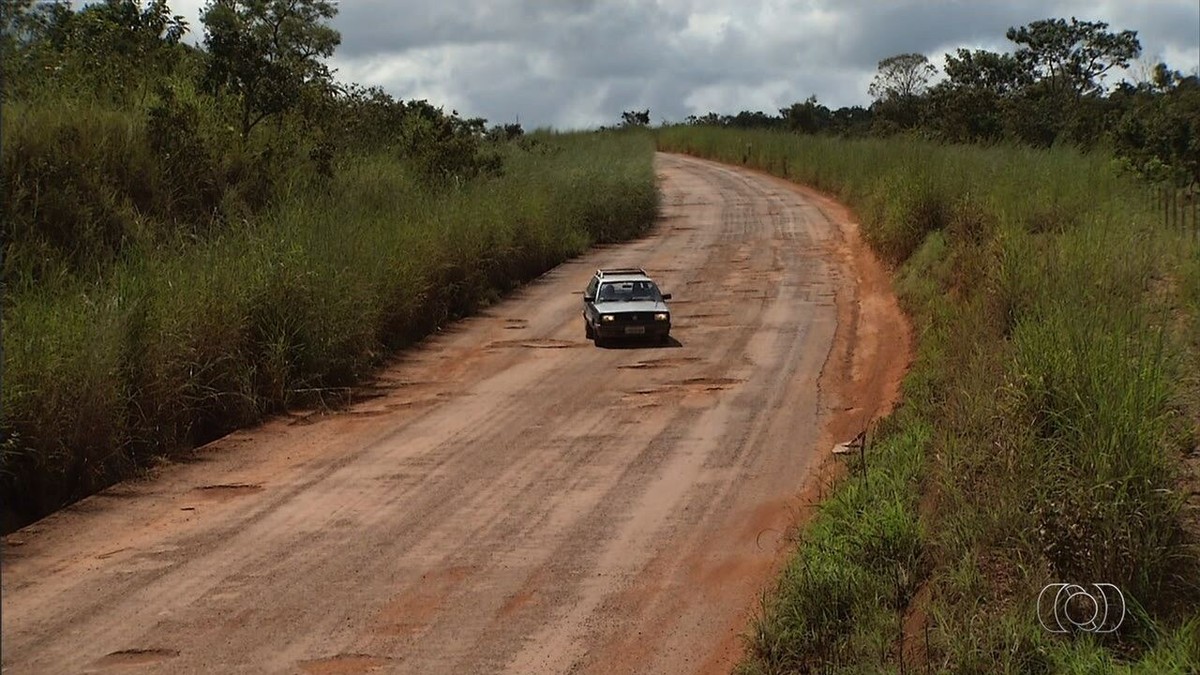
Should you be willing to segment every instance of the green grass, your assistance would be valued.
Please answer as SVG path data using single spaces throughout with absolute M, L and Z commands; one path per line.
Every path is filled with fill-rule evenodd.
M 755 658 L 742 664 L 741 673 L 794 672 L 815 661 L 836 667 L 861 666 L 860 656 L 887 649 L 888 636 L 895 634 L 895 612 L 905 606 L 922 576 L 924 530 L 915 513 L 923 448 L 932 432 L 917 422 L 889 436 L 885 442 L 872 446 L 865 476 L 861 464 L 854 465 L 855 478 L 847 481 L 822 507 L 821 515 L 805 532 L 802 546 L 783 572 L 776 595 L 766 598 L 766 610 L 753 626 L 752 637 Z
M 154 209 L 138 207 L 124 182 L 79 169 L 76 183 L 89 187 L 58 221 L 74 227 L 65 240 L 83 245 L 102 208 L 117 213 L 113 230 L 127 235 L 98 254 L 80 248 L 44 267 L 13 263 L 5 269 L 11 288 L 4 298 L 4 377 L 2 425 L 8 437 L 0 452 L 6 530 L 136 472 L 156 460 L 260 419 L 289 405 L 311 403 L 368 375 L 389 353 L 470 312 L 597 242 L 631 238 L 648 228 L 658 211 L 650 138 L 645 134 L 540 135 L 533 150 L 507 147 L 505 175 L 435 188 L 414 177 L 404 163 L 384 155 L 348 156 L 325 182 L 303 172 L 279 172 L 271 203 L 246 211 L 197 237 L 177 236 L 183 224 L 154 220 Z M 117 140 L 122 117 L 101 111 L 95 119 L 86 114 L 74 132 Z M 29 256 L 46 238 L 27 231 L 7 253 Z M 125 162 L 119 147 L 105 147 L 93 153 L 80 147 L 73 151 L 119 166 Z M 61 135 L 41 127 L 22 136 L 25 144 Z M 138 235 L 138 224 L 158 228 L 161 234 Z M 135 130 L 128 154 L 139 157 Z M 32 228 L 37 218 L 17 219 Z
M 743 672 L 898 672 L 902 621 L 916 621 L 920 653 L 929 627 L 927 663 L 903 665 L 946 672 L 1195 672 L 1199 669 L 1200 561 L 1187 534 L 1187 456 L 1200 426 L 1200 291 L 1200 240 L 1194 232 L 1167 227 L 1148 190 L 1118 173 L 1104 155 L 1070 151 L 945 146 L 904 139 L 855 140 L 675 127 L 659 133 L 659 147 L 759 168 L 829 191 L 857 210 L 868 242 L 896 271 L 896 288 L 919 336 L 916 363 L 905 381 L 903 405 L 877 432 L 864 474 L 857 465 L 808 531 L 751 633 Z M 1037 593 L 1048 582 L 1114 583 L 1130 598 L 1131 614 L 1117 636 L 1064 638 L 1044 632 L 1036 618 Z

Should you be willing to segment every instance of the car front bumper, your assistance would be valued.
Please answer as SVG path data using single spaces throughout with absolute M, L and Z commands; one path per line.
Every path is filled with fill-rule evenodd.
M 628 338 L 632 339 L 645 338 L 661 338 L 669 334 L 671 326 L 670 321 L 632 324 L 623 323 L 594 325 L 594 331 L 597 336 L 603 339 L 615 339 Z M 632 333 L 628 329 L 635 329 Z M 643 329 L 638 333 L 637 329 Z

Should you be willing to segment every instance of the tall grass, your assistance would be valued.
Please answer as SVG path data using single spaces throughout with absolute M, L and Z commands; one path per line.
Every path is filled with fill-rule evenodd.
M 1200 249 L 1196 234 L 1166 227 L 1146 188 L 1119 174 L 1105 157 L 1072 151 L 945 146 L 904 139 L 858 141 L 677 127 L 660 133 L 659 147 L 759 168 L 832 192 L 858 210 L 868 242 L 896 271 L 896 285 L 920 337 L 916 364 L 905 382 L 903 406 L 880 430 L 864 471 L 854 471 L 805 537 L 752 633 L 745 672 L 790 672 L 810 667 L 857 672 L 913 667 L 913 655 L 935 670 L 982 672 L 1089 671 L 1128 666 L 1139 672 L 1196 672 L 1200 667 L 1196 628 L 1200 619 L 1200 562 L 1186 533 L 1186 457 L 1200 423 L 1195 365 L 1200 362 L 1200 295 L 1195 290 Z M 1049 582 L 1115 583 L 1130 600 L 1131 614 L 1119 634 L 1106 639 L 1049 635 L 1037 621 L 1037 594 Z
M 97 278 L 122 256 L 158 255 L 159 248 L 185 247 L 248 222 L 257 222 L 265 209 L 321 178 L 310 154 L 314 141 L 287 128 L 243 141 L 223 122 L 215 102 L 200 100 L 184 86 L 177 86 L 134 107 L 119 109 L 91 100 L 55 99 L 47 101 L 5 100 L 3 117 L 2 192 L 7 210 L 0 226 L 6 248 L 3 281 L 16 293 L 58 277 Z
M 329 180 L 285 172 L 272 204 L 197 237 L 133 237 L 90 273 L 40 274 L 5 294 L 3 424 L 7 439 L 0 452 L 6 531 L 141 469 L 154 459 L 212 438 L 326 389 L 353 384 L 377 366 L 388 352 L 412 343 L 442 324 L 485 304 L 597 242 L 618 240 L 643 232 L 656 217 L 657 195 L 651 163 L 653 143 L 646 135 L 543 135 L 531 150 L 509 147 L 504 176 L 436 187 L 419 180 L 397 158 L 381 155 L 348 157 Z M 118 194 L 110 202 L 128 208 L 128 194 Z M 147 212 L 133 207 L 132 223 Z M 91 232 L 90 221 L 80 224 L 80 232 Z

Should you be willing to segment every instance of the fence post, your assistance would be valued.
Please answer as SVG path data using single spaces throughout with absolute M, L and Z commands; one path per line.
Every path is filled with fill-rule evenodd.
M 865 455 L 866 446 L 867 442 L 866 437 L 867 432 L 865 428 L 859 438 L 860 458 L 863 472 L 864 486 L 869 488 L 869 480 Z
M 925 653 L 926 671 L 927 673 L 931 672 L 931 660 L 932 660 L 930 648 L 929 629 L 929 620 L 927 616 L 924 627 L 925 647 Z
M 1171 201 L 1172 207 L 1172 217 L 1173 223 L 1177 228 L 1181 226 L 1180 219 L 1179 191 L 1176 187 L 1172 186 L 1171 193 L 1172 197 Z
M 1199 196 L 1194 188 L 1192 191 L 1192 233 L 1195 234 L 1196 239 L 1200 239 L 1200 199 L 1195 198 Z
M 898 614 L 899 646 L 899 663 L 901 675 L 906 675 L 905 652 L 904 615 L 905 613 L 902 608 L 902 603 L 901 572 L 900 565 L 897 564 L 894 568 L 894 582 L 897 608 L 902 610 Z
M 1183 193 L 1188 197 L 1188 204 L 1192 205 L 1192 232 L 1196 237 L 1200 237 L 1200 199 L 1195 199 L 1200 195 L 1196 195 L 1196 185 L 1188 185 L 1188 191 Z
M 1165 191 L 1161 183 L 1156 188 L 1158 196 L 1156 202 L 1156 207 L 1159 212 L 1159 216 L 1161 219 L 1161 225 L 1166 228 L 1167 224 L 1167 215 L 1165 203 Z

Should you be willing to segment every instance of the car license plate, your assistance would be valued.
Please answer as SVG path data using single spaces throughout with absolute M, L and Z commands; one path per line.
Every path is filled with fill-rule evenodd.
M 625 326 L 625 335 L 640 335 L 645 334 L 645 326 Z

